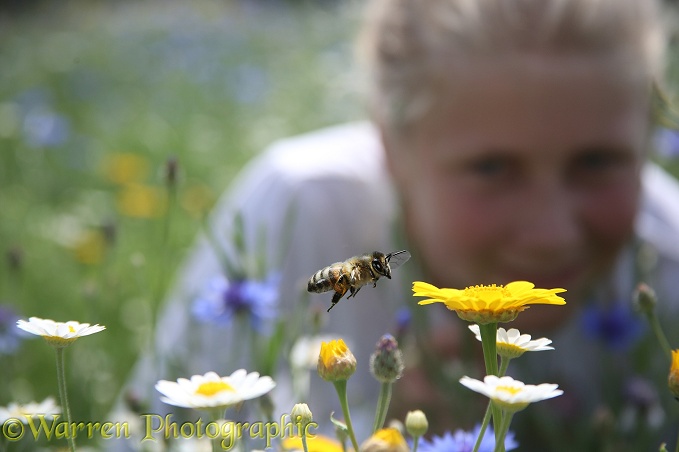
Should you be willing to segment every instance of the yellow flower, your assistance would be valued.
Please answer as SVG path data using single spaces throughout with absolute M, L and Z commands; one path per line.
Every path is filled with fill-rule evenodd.
M 413 283 L 414 296 L 429 297 L 417 303 L 421 305 L 442 302 L 450 310 L 456 311 L 461 319 L 480 324 L 513 321 L 520 312 L 528 308 L 532 304 L 543 304 L 562 305 L 566 303 L 562 297 L 555 295 L 566 290 L 559 288 L 551 289 L 536 289 L 532 283 L 525 281 L 514 281 L 505 286 L 499 285 L 480 285 L 468 287 L 462 290 L 445 288 L 441 289 L 427 283 L 418 281 Z
M 101 230 L 87 230 L 84 234 L 77 242 L 74 246 L 73 251 L 76 260 L 84 264 L 93 265 L 100 263 L 104 257 L 107 243 L 104 234 Z
M 145 218 L 152 218 L 161 216 L 165 213 L 167 206 L 167 200 L 163 191 L 155 187 L 136 183 L 125 185 L 117 195 L 117 206 L 120 213 L 128 217 Z
M 360 452 L 408 452 L 409 448 L 403 436 L 399 430 L 395 428 L 385 428 L 377 431 L 361 445 Z
M 346 380 L 354 373 L 357 364 L 354 356 L 342 339 L 329 341 L 328 343 L 322 342 L 317 365 L 317 369 L 318 373 L 324 380 L 332 382 L 342 380 Z
M 343 452 L 343 448 L 340 442 L 323 435 L 307 436 L 307 444 L 309 452 Z M 287 438 L 282 441 L 282 448 L 286 451 L 302 451 L 303 449 L 301 437 L 294 437 L 290 438 Z
M 114 183 L 122 185 L 143 180 L 146 176 L 148 172 L 148 161 L 143 157 L 134 153 L 124 152 L 119 152 L 106 155 L 102 168 L 106 178 Z
M 679 399 L 679 349 L 677 350 L 672 350 L 672 361 L 670 370 L 668 378 L 668 385 L 670 390 L 674 397 Z

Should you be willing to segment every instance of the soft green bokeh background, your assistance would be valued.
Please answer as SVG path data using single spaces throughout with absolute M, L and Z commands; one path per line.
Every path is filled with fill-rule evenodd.
M 148 344 L 157 307 L 199 229 L 202 217 L 246 161 L 274 139 L 328 125 L 364 117 L 351 53 L 361 5 L 350 2 L 299 2 L 276 0 L 211 1 L 88 2 L 80 0 L 0 13 L 0 280 L 0 305 L 12 307 L 21 318 L 30 316 L 104 324 L 108 330 L 81 340 L 66 351 L 68 386 L 75 420 L 105 420 L 121 385 L 143 347 Z M 0 356 L 0 406 L 58 395 L 54 353 L 41 339 L 25 340 L 14 353 Z M 164 168 L 171 157 L 179 163 L 179 175 L 170 209 L 136 217 L 121 211 L 120 196 L 137 186 L 137 197 L 151 192 L 154 207 L 169 193 Z M 124 183 L 110 179 L 122 156 L 138 156 L 122 170 L 133 179 Z M 669 70 L 671 85 L 678 86 L 677 58 Z
M 0 15 L 0 305 L 12 307 L 19 315 L 104 324 L 107 331 L 80 340 L 66 350 L 68 384 L 74 420 L 103 420 L 141 348 L 147 344 L 157 306 L 200 227 L 202 217 L 245 161 L 274 139 L 363 116 L 361 105 L 354 94 L 354 70 L 350 64 L 359 8 L 347 2 L 223 1 L 204 0 L 188 2 L 62 2 Z M 14 354 L 0 356 L 0 407 L 14 401 L 42 400 L 51 394 L 58 399 L 54 352 L 39 338 L 24 341 Z M 165 167 L 169 158 L 178 160 L 179 172 L 174 207 L 152 218 L 124 215 L 117 202 L 126 188 L 108 177 L 121 154 L 141 157 L 122 169 L 145 187 L 161 198 L 167 194 Z

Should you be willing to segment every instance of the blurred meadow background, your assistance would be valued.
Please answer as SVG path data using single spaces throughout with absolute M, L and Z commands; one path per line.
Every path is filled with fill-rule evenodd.
M 0 406 L 58 396 L 54 352 L 41 338 L 18 335 L 15 320 L 32 316 L 103 324 L 107 331 L 79 341 L 66 351 L 68 395 L 74 420 L 104 420 L 141 349 L 147 346 L 158 307 L 211 206 L 247 160 L 275 139 L 364 116 L 354 89 L 353 40 L 361 9 L 352 2 L 303 2 L 275 0 L 199 1 L 98 2 L 81 1 L 6 5 L 0 15 L 0 284 Z
M 0 279 L 0 406 L 58 396 L 54 352 L 42 339 L 19 335 L 15 320 L 31 316 L 103 324 L 107 331 L 82 340 L 66 350 L 67 382 L 74 420 L 104 420 L 140 351 L 148 345 L 158 307 L 208 211 L 245 162 L 274 139 L 365 116 L 356 90 L 357 72 L 353 63 L 353 37 L 358 26 L 361 6 L 358 2 L 272 0 L 107 2 L 77 1 L 4 5 L 0 15 Z M 660 161 L 678 174 L 679 137 L 674 133 L 658 135 Z M 678 59 L 671 60 L 668 85 L 679 86 Z

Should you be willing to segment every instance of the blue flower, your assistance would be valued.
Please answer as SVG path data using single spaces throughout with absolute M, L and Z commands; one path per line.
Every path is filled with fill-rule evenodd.
M 422 438 L 417 451 L 424 452 L 472 452 L 476 441 L 480 432 L 481 426 L 477 425 L 471 432 L 467 432 L 461 429 L 456 430 L 455 433 L 445 432 L 443 436 L 435 436 L 430 440 Z M 493 452 L 495 447 L 495 437 L 492 427 L 487 427 L 479 448 L 479 452 Z M 505 438 L 505 450 L 509 451 L 518 447 L 518 443 L 515 441 L 513 432 L 509 431 Z
M 661 156 L 667 158 L 675 158 L 679 157 L 679 131 L 667 128 L 660 128 L 655 132 L 654 137 L 656 152 Z
M 278 298 L 278 287 L 280 280 L 280 274 L 272 273 L 263 281 L 245 279 L 241 280 L 229 281 L 222 275 L 209 281 L 202 293 L 193 301 L 192 312 L 195 318 L 200 321 L 224 326 L 230 324 L 234 316 L 241 315 L 249 317 L 251 326 L 256 330 L 262 332 L 266 326 L 267 320 L 275 318 Z
M 622 351 L 626 350 L 638 340 L 644 331 L 644 322 L 633 311 L 629 305 L 617 302 L 609 306 L 591 306 L 586 308 L 581 315 L 581 325 L 585 333 L 594 339 L 601 341 L 608 347 L 613 350 Z
M 24 332 L 16 327 L 16 323 L 19 318 L 11 308 L 0 305 L 0 355 L 10 355 L 17 351 L 21 341 L 25 336 Z

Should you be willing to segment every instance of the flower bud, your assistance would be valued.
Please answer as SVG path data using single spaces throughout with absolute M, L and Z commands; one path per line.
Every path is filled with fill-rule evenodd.
M 300 423 L 302 430 L 313 420 L 312 413 L 306 403 L 299 403 L 295 404 L 291 412 L 292 422 L 295 424 Z
M 165 168 L 165 178 L 166 182 L 169 187 L 174 187 L 177 182 L 179 165 L 178 161 L 176 157 L 172 156 L 166 161 Z
M 341 380 L 347 380 L 355 372 L 357 363 L 355 358 L 345 343 L 342 339 L 329 341 L 328 343 L 322 342 L 317 365 L 317 370 L 320 377 L 327 381 L 333 382 Z
M 654 290 L 651 287 L 644 283 L 640 283 L 634 292 L 633 297 L 634 302 L 637 307 L 641 311 L 646 314 L 651 314 L 654 310 L 657 303 L 657 297 Z
M 420 410 L 413 411 L 409 411 L 406 416 L 405 422 L 406 430 L 411 436 L 415 438 L 423 436 L 427 432 L 428 428 L 428 422 L 426 417 L 424 413 Z
M 376 351 L 371 355 L 370 362 L 370 371 L 377 380 L 383 383 L 392 383 L 401 377 L 404 367 L 402 353 L 398 348 L 398 344 L 393 336 L 386 334 L 380 339 L 376 346 Z

